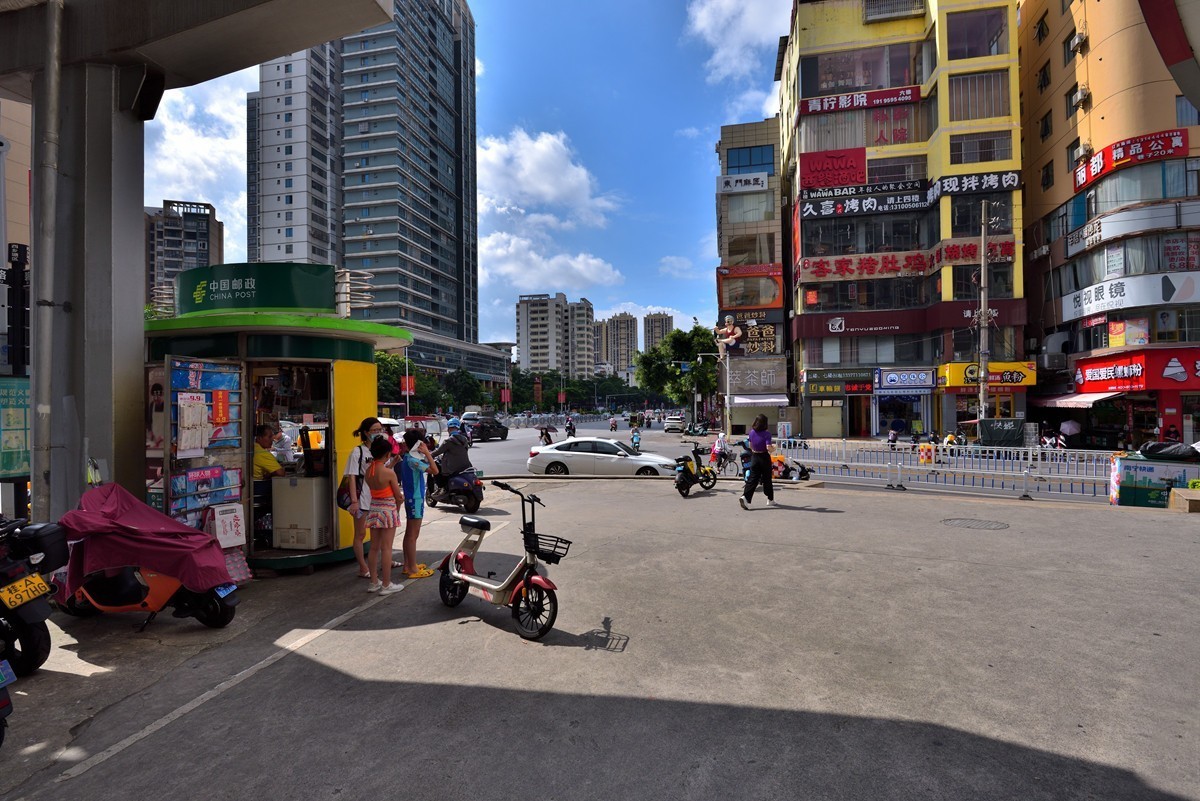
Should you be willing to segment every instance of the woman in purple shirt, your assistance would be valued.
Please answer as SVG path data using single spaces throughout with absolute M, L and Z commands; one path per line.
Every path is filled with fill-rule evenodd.
M 772 469 L 770 456 L 768 449 L 772 441 L 766 416 L 760 413 L 753 421 L 748 437 L 751 456 L 749 475 L 744 487 L 743 493 L 738 500 L 743 509 L 749 510 L 756 489 L 761 481 L 763 493 L 767 499 L 767 507 L 775 505 L 772 481 Z

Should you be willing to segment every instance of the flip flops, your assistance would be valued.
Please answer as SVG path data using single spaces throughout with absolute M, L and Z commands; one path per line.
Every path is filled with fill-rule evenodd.
M 428 577 L 433 575 L 435 571 L 423 565 L 419 565 L 417 572 L 407 574 L 407 578 L 412 579 L 419 579 Z

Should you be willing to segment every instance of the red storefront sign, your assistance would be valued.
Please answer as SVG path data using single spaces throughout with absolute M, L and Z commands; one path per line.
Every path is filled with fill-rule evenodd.
M 1163 131 L 1122 140 L 1081 159 L 1074 169 L 1074 189 L 1078 191 L 1104 175 L 1121 168 L 1177 155 L 1186 157 L 1189 149 L 1187 128 Z
M 803 258 L 800 263 L 799 277 L 801 281 L 830 281 L 866 278 L 922 275 L 930 265 L 929 254 L 923 251 L 907 251 L 894 253 L 864 254 L 851 254 L 839 256 Z
M 866 161 L 865 148 L 851 148 L 852 149 L 822 151 L 813 153 L 804 153 L 799 156 L 800 164 L 801 187 L 804 189 L 866 184 Z
M 230 420 L 230 394 L 228 390 L 214 390 L 212 393 L 212 418 L 211 422 L 216 425 L 227 424 Z
M 798 108 L 798 114 L 802 115 L 872 108 L 902 104 L 917 103 L 920 99 L 920 86 L 908 86 L 896 88 L 836 94 L 813 98 L 802 99 Z
M 1146 390 L 1165 391 L 1200 391 L 1200 347 L 1144 350 L 1111 356 L 1082 359 L 1077 361 L 1074 378 L 1077 392 L 1133 392 Z
M 935 249 L 929 254 L 931 266 L 965 263 L 970 264 L 979 264 L 979 239 L 970 240 L 953 240 Z M 987 259 L 989 263 L 1012 262 L 1015 257 L 1015 240 L 1011 238 L 1000 238 L 987 242 Z

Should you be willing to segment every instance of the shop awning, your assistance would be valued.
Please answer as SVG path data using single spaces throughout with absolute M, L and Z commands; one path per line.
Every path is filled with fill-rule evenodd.
M 733 395 L 731 401 L 731 405 L 735 407 L 770 406 L 788 406 L 788 396 L 781 394 L 773 394 L 771 395 Z
M 1118 392 L 1110 392 L 1108 393 L 1076 393 L 1050 397 L 1029 397 L 1027 402 L 1031 405 L 1053 408 L 1090 408 L 1096 403 L 1125 393 Z

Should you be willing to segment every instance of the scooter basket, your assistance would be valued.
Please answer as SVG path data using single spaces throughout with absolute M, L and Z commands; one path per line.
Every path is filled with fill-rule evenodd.
M 571 541 L 551 535 L 532 533 L 524 533 L 524 546 L 527 552 L 533 553 L 540 559 L 549 564 L 557 564 L 567 553 L 571 544 Z

